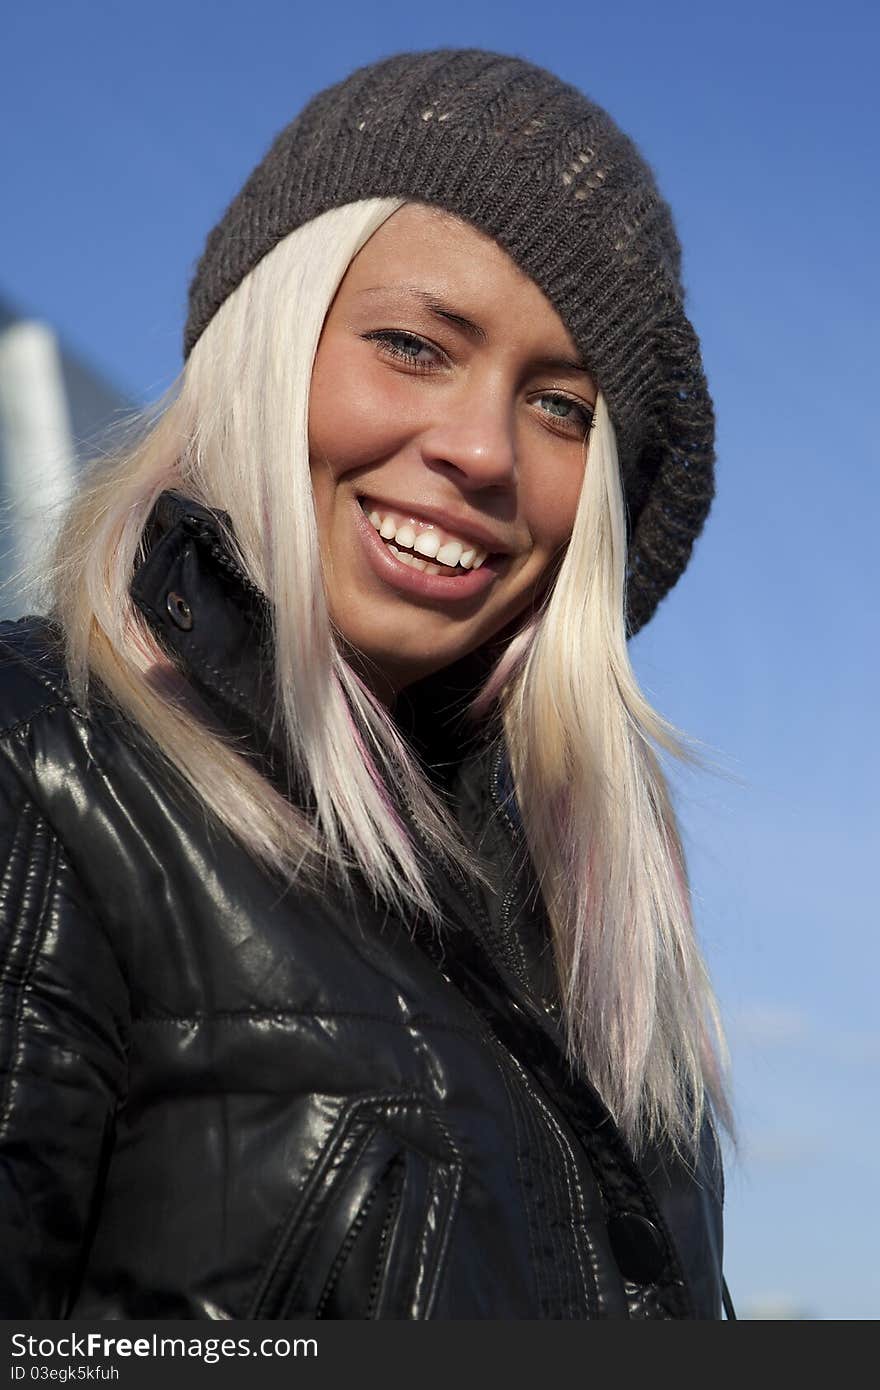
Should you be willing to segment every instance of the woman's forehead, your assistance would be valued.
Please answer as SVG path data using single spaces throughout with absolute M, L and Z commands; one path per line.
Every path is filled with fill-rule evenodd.
M 409 202 L 398 209 L 375 231 L 352 262 L 352 269 L 365 264 L 371 267 L 382 264 L 440 258 L 444 261 L 477 261 L 482 265 L 497 264 L 499 271 L 514 275 L 531 284 L 530 280 L 494 239 L 457 215 L 431 205 Z
M 484 320 L 500 324 L 507 320 L 531 324 L 552 337 L 556 350 L 576 363 L 579 357 L 574 342 L 553 305 L 536 284 L 494 239 L 453 214 L 428 205 L 407 203 L 385 221 L 354 258 L 340 288 L 340 297 L 349 303 L 404 306 L 408 301 L 433 311 L 464 330 L 479 329 Z

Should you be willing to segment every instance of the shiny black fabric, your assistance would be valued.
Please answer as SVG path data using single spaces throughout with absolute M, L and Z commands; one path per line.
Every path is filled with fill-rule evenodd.
M 422 747 L 467 832 L 497 874 L 497 893 L 479 893 L 432 865 L 447 915 L 444 933 L 396 917 L 364 889 L 352 906 L 330 882 L 322 893 L 289 892 L 239 848 L 157 759 L 143 736 L 106 700 L 79 712 L 66 682 L 57 630 L 40 617 L 0 626 L 0 1315 L 87 1318 L 716 1318 L 721 1316 L 721 1170 L 710 1124 L 696 1174 L 657 1153 L 636 1163 L 594 1091 L 566 1070 L 545 923 L 527 863 L 503 743 L 480 742 L 443 761 L 433 736 Z M 131 592 L 212 718 L 234 731 L 268 776 L 283 780 L 283 762 L 267 731 L 271 666 L 264 601 L 232 563 L 212 513 L 166 493 L 158 505 Z M 415 697 L 402 712 L 419 744 Z

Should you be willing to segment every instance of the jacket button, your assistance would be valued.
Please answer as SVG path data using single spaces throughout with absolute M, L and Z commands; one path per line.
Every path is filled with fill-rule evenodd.
M 178 592 L 170 591 L 166 597 L 166 608 L 172 620 L 180 629 L 187 631 L 191 629 L 193 625 L 192 611 L 186 601 Z
M 622 1212 L 610 1218 L 607 1224 L 609 1239 L 616 1262 L 625 1279 L 640 1284 L 655 1284 L 663 1275 L 667 1262 L 663 1238 L 655 1225 L 648 1219 L 636 1213 Z

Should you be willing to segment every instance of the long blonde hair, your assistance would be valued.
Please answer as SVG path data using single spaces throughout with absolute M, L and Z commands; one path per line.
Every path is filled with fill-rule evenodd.
M 323 587 L 309 463 L 308 408 L 311 373 L 325 316 L 351 259 L 404 200 L 371 199 L 331 210 L 290 234 L 252 270 L 209 323 L 173 388 L 116 451 L 88 467 L 60 528 L 49 568 L 49 609 L 65 632 L 66 657 L 75 696 L 87 708 L 93 677 L 148 736 L 156 752 L 237 841 L 289 884 L 319 884 L 330 869 L 348 891 L 357 869 L 376 896 L 404 915 L 421 912 L 439 929 L 443 912 L 432 893 L 418 839 L 425 839 L 472 881 L 493 882 L 387 712 L 344 658 L 331 623 Z M 680 738 L 644 701 L 628 659 L 624 623 L 626 550 L 623 502 L 613 427 L 601 396 L 573 532 L 554 585 L 470 702 L 475 719 L 492 713 L 506 736 L 526 841 L 543 893 L 560 977 L 569 1062 L 592 1080 L 634 1150 L 659 1139 L 692 1154 L 708 1101 L 725 1118 L 718 1012 L 695 939 L 681 846 L 655 744 L 685 757 Z M 276 726 L 313 793 L 313 812 L 296 807 L 201 712 L 130 597 L 129 582 L 143 551 L 143 529 L 158 497 L 168 487 L 230 515 L 229 546 L 251 580 L 270 600 L 276 676 Z M 392 784 L 408 808 L 417 837 L 411 837 L 387 790 Z

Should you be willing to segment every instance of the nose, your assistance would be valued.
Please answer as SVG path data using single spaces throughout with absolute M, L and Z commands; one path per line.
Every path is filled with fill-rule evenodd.
M 422 459 L 430 467 L 450 472 L 461 487 L 476 490 L 493 487 L 507 489 L 515 485 L 517 474 L 517 456 L 514 426 L 514 403 L 503 389 L 487 387 L 484 379 L 468 388 L 446 395 L 438 405 L 438 414 L 422 435 L 421 444 Z

